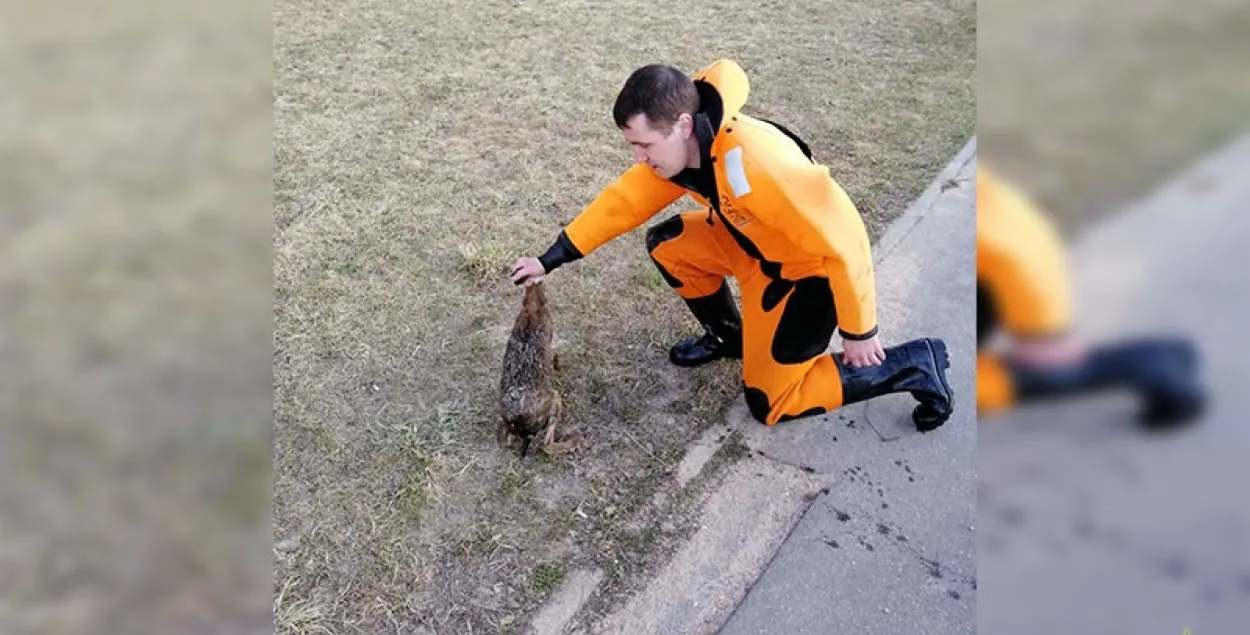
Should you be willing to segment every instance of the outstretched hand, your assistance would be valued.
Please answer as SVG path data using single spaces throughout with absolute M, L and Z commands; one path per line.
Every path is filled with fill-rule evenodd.
M 535 257 L 523 257 L 517 260 L 510 275 L 511 279 L 515 284 L 519 285 L 523 283 L 527 287 L 542 281 L 547 272 L 539 259 Z
M 853 367 L 875 366 L 881 364 L 885 359 L 885 353 L 876 335 L 866 340 L 843 340 L 844 350 L 843 360 L 846 365 Z

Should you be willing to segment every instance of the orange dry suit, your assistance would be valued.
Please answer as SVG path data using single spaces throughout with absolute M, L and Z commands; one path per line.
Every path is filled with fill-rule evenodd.
M 1015 405 L 1046 398 L 1065 397 L 1112 389 L 1127 389 L 1137 394 L 1143 403 L 1138 419 L 1147 426 L 1164 427 L 1191 421 L 1205 409 L 1206 395 L 1197 378 L 1197 354 L 1191 342 L 1177 337 L 1143 337 L 1103 343 L 1089 348 L 1080 359 L 1070 363 L 1033 367 L 1014 363 L 989 351 L 988 340 L 999 328 L 1015 339 L 1047 338 L 1062 335 L 1073 323 L 1073 303 L 1065 251 L 1058 233 L 1029 199 L 985 166 L 977 167 L 977 337 L 978 341 L 977 394 L 978 412 L 983 415 L 997 414 Z
M 932 407 L 925 427 L 938 427 L 949 414 L 950 391 L 945 378 L 910 372 L 918 356 L 926 356 L 930 368 L 947 363 L 944 343 L 925 341 L 894 353 L 895 375 L 881 378 L 851 377 L 851 395 L 843 392 L 849 371 L 827 349 L 836 330 L 845 339 L 869 339 L 878 332 L 873 264 L 867 231 L 853 203 L 824 167 L 814 161 L 807 145 L 784 127 L 741 113 L 749 91 L 747 76 L 735 62 L 721 59 L 693 75 L 701 104 L 693 119 L 702 158 L 699 169 L 687 169 L 668 181 L 644 163 L 637 163 L 606 188 L 563 232 L 541 260 L 547 270 L 584 256 L 618 236 L 636 228 L 685 194 L 703 206 L 655 224 L 646 234 L 646 248 L 665 279 L 718 341 L 739 341 L 746 402 L 754 418 L 766 424 L 826 412 L 851 401 L 891 392 L 927 390 Z M 735 276 L 741 291 L 742 316 L 739 321 L 724 277 Z
M 1016 399 L 1013 383 L 1001 359 L 983 347 L 999 328 L 1016 338 L 1040 338 L 1061 334 L 1069 328 L 1072 320 L 1072 303 L 1065 252 L 1060 238 L 1054 228 L 1029 199 L 987 167 L 978 164 L 976 189 L 977 205 L 977 340 L 978 344 L 977 389 L 978 411 L 985 413 L 995 413 L 1011 406 Z

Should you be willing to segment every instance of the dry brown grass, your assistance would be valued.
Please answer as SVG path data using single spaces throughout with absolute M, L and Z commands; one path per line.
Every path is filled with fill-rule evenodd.
M 270 159 L 268 69 L 255 63 L 269 53 L 269 26 L 264 8 L 232 1 L 195 14 L 188 5 L 126 2 L 97 6 L 55 1 L 5 4 L 0 32 L 0 244 L 0 632 L 13 635 L 111 633 L 260 633 L 269 627 L 270 357 L 268 220 Z
M 568 422 L 562 431 L 583 433 L 581 451 L 553 460 L 520 462 L 499 452 L 493 441 L 498 362 L 521 295 L 505 278 L 505 269 L 516 257 L 543 250 L 561 227 L 630 162 L 628 151 L 611 122 L 610 101 L 632 68 L 657 59 L 691 70 L 720 56 L 736 58 L 754 80 L 748 111 L 784 122 L 805 137 L 861 206 L 875 235 L 912 200 L 973 131 L 975 18 L 973 2 L 720 3 L 681 8 L 660 2 L 363 2 L 351 7 L 287 0 L 276 4 L 275 261 L 275 609 L 281 634 L 410 632 L 418 624 L 443 632 L 506 632 L 523 624 L 561 572 L 592 565 L 606 569 L 610 593 L 629 587 L 664 537 L 680 531 L 679 503 L 656 509 L 652 497 L 680 458 L 683 446 L 739 396 L 738 366 L 727 363 L 680 373 L 666 363 L 667 347 L 694 327 L 679 302 L 656 275 L 634 233 L 549 278 Z
M 980 154 L 1033 193 L 1069 233 L 1140 195 L 1250 126 L 1250 5 L 1241 0 L 1199 0 L 1183 3 L 1164 0 L 1050 0 L 994 0 L 980 5 L 978 124 Z

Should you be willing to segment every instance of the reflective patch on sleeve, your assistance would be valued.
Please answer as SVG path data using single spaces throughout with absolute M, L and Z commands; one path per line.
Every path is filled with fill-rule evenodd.
M 726 176 L 735 197 L 740 197 L 744 196 L 750 192 L 751 188 L 747 179 L 743 163 L 742 152 L 742 147 L 739 146 L 732 149 L 725 154 L 725 168 Z

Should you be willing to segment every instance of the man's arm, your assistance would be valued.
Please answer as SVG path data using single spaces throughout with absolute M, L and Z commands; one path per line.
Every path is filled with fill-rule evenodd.
M 683 188 L 657 175 L 646 164 L 636 163 L 604 189 L 558 236 L 546 253 L 538 258 L 547 273 L 563 264 L 583 258 L 611 240 L 640 226 L 657 213 L 685 194 Z
M 773 163 L 752 160 L 751 156 L 743 156 L 744 172 L 750 174 L 749 193 L 739 198 L 757 218 L 781 232 L 803 252 L 823 258 L 825 271 L 832 289 L 841 337 L 846 340 L 867 340 L 877 334 L 875 277 L 869 237 L 859 213 L 843 189 L 831 179 L 826 168 L 817 164 L 786 159 Z
M 990 291 L 1004 328 L 1014 338 L 1044 340 L 1065 334 L 1072 321 L 1073 306 L 1065 251 L 1057 231 L 1029 199 L 983 167 L 979 167 L 977 177 L 977 279 Z

